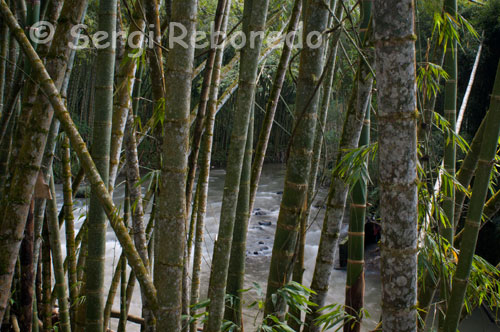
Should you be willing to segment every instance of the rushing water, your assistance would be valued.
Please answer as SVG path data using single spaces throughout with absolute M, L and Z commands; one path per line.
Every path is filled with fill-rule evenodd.
M 258 297 L 255 288 L 255 282 L 264 290 L 266 283 L 276 225 L 282 193 L 285 170 L 283 165 L 265 165 L 248 231 L 245 288 L 254 288 L 245 294 L 244 301 L 248 305 Z M 206 297 L 207 288 L 214 241 L 217 235 L 219 218 L 223 192 L 225 171 L 220 169 L 213 169 L 210 176 L 209 199 L 207 209 L 204 254 L 202 262 L 202 297 Z M 311 282 L 324 212 L 323 206 L 327 189 L 319 190 L 316 200 L 313 205 L 311 216 L 312 223 L 308 231 L 305 259 L 304 285 L 309 286 Z M 368 331 L 374 327 L 380 318 L 380 285 L 378 269 L 378 264 L 367 260 L 365 307 L 370 316 L 363 320 L 364 330 Z M 106 254 L 106 288 L 109 286 L 121 249 L 111 228 L 108 228 Z M 346 272 L 342 270 L 334 270 L 331 279 L 327 303 L 344 303 L 344 298 Z M 254 330 L 251 326 L 260 322 L 260 313 L 255 309 L 244 309 L 244 319 L 247 330 Z M 78 220 L 75 227 L 79 228 L 83 222 L 87 208 L 87 200 L 78 198 L 75 203 L 75 216 Z M 138 284 L 133 297 L 130 314 L 141 316 L 141 302 Z M 122 205 L 124 194 L 123 184 L 117 188 L 115 195 L 115 201 L 117 205 Z M 136 324 L 128 323 L 127 331 L 140 331 Z M 62 204 L 62 189 L 58 187 L 57 203 Z M 111 319 L 111 329 L 116 330 L 117 319 Z M 119 299 L 118 294 L 115 299 L 114 309 L 119 310 Z
M 245 288 L 254 288 L 245 294 L 244 299 L 246 306 L 258 299 L 255 283 L 259 285 L 265 291 L 274 235 L 282 194 L 285 170 L 283 165 L 265 165 L 263 171 L 257 196 L 248 231 Z M 205 232 L 204 253 L 202 263 L 202 297 L 206 297 L 213 246 L 217 233 L 224 184 L 225 170 L 215 169 L 211 171 Z M 364 317 L 362 331 L 369 331 L 373 329 L 380 318 L 380 285 L 377 250 L 376 246 L 367 247 L 366 258 L 366 269 L 365 308 L 371 317 Z M 320 235 L 321 226 L 324 214 L 324 201 L 327 188 L 322 188 L 318 193 L 311 212 L 311 224 L 307 234 L 305 261 L 304 285 L 309 286 L 311 281 Z M 121 249 L 111 228 L 108 228 L 106 239 L 106 265 L 105 290 L 106 294 L 117 262 L 121 253 Z M 461 331 L 500 331 L 488 318 L 489 317 L 479 308 L 459 326 Z M 337 303 L 344 303 L 346 271 L 334 269 L 332 275 L 326 304 Z M 75 199 L 75 206 L 76 228 L 80 229 L 87 211 L 88 203 L 87 199 Z M 254 324 L 259 324 L 262 315 L 257 310 L 246 308 L 244 312 L 245 327 L 250 331 L 255 330 Z M 138 283 L 135 288 L 130 311 L 131 315 L 141 316 L 141 301 Z M 123 205 L 124 193 L 123 182 L 115 192 L 115 203 L 119 206 Z M 57 188 L 57 199 L 60 208 L 62 204 L 62 189 L 60 184 Z M 139 325 L 128 322 L 127 331 L 140 331 Z M 119 310 L 119 295 L 115 299 L 113 309 Z M 111 319 L 111 329 L 116 331 L 117 319 Z M 64 246 L 64 230 L 61 229 L 61 239 Z M 343 225 L 343 235 L 347 230 L 347 225 Z M 149 209 L 148 208 L 146 218 L 149 219 Z

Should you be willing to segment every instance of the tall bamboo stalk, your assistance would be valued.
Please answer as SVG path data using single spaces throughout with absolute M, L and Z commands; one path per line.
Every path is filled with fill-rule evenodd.
M 72 185 L 71 164 L 70 145 L 68 137 L 65 137 L 62 145 L 63 153 L 62 151 L 63 171 L 63 191 L 66 239 L 66 255 L 68 259 L 68 280 L 70 300 L 70 307 L 75 307 L 78 293 L 77 285 L 76 256 L 75 234 L 73 208 L 73 201 L 71 183 Z
M 118 67 L 116 75 L 117 85 L 113 103 L 112 130 L 112 137 L 110 151 L 109 192 L 113 194 L 116 178 L 118 173 L 126 123 L 131 105 L 131 100 L 135 82 L 135 78 L 138 64 L 135 55 L 138 50 L 133 48 L 127 43 L 124 57 Z M 130 26 L 128 32 L 133 45 L 142 45 L 144 37 L 142 33 L 145 29 L 146 23 L 144 19 L 143 6 L 143 0 L 135 0 L 132 15 L 133 22 Z
M 415 8 L 413 0 L 375 0 L 373 12 L 378 101 L 379 173 L 379 183 L 381 188 L 380 209 L 382 226 L 381 253 L 382 303 L 382 322 L 384 331 L 417 331 L 417 321 L 416 299 L 417 291 L 417 183 L 416 82 L 414 12 Z
M 287 30 L 287 35 L 289 39 L 283 45 L 280 59 L 273 82 L 273 86 L 266 106 L 266 115 L 261 128 L 255 154 L 255 159 L 252 165 L 250 200 L 250 211 L 252 211 L 256 195 L 261 173 L 274 120 L 274 118 L 278 104 L 290 59 L 302 10 L 304 0 L 295 0 Z
M 480 154 L 469 209 L 467 215 L 463 236 L 461 241 L 459 258 L 456 271 L 453 277 L 451 295 L 448 301 L 447 306 L 446 317 L 443 331 L 450 332 L 456 332 L 460 319 L 469 278 L 483 211 L 484 203 L 486 199 L 497 146 L 500 133 L 500 61 L 497 68 L 495 83 L 491 97 L 488 123 L 486 123 L 483 142 L 481 146 Z
M 451 39 L 446 46 L 444 65 L 443 69 L 446 71 L 449 76 L 445 83 L 444 92 L 444 114 L 446 119 L 450 124 L 450 129 L 455 131 L 456 127 L 457 107 L 457 84 L 458 74 L 457 61 L 458 47 L 456 39 Z M 450 188 L 446 188 L 443 199 L 443 209 L 444 213 L 448 219 L 448 225 L 440 225 L 441 229 L 441 233 L 448 242 L 452 244 L 454 233 L 455 185 Z M 450 131 L 448 135 L 445 139 L 443 163 L 445 171 L 452 176 L 455 176 L 456 154 L 456 143 Z M 444 0 L 444 12 L 454 18 L 456 17 L 457 7 L 457 0 Z
M 93 240 L 88 242 L 88 253 L 86 265 L 86 300 L 87 304 L 86 317 L 86 329 L 98 332 L 103 330 L 104 296 L 104 280 L 107 220 L 105 212 L 98 199 L 95 188 L 91 188 L 90 202 L 88 216 L 88 237 Z M 104 183 L 108 183 L 109 173 L 109 167 L 111 132 L 111 126 L 113 107 L 113 91 L 115 60 L 115 43 L 109 37 L 106 41 L 109 46 L 98 49 L 96 62 L 99 69 L 96 74 L 95 107 L 92 157 Z M 116 18 L 117 0 L 101 0 L 99 4 L 98 19 L 98 30 L 105 32 L 110 36 L 116 29 Z
M 246 245 L 248 226 L 250 215 L 249 205 L 251 170 L 253 151 L 254 119 L 254 110 L 255 106 L 253 104 L 250 118 L 241 177 L 235 219 L 235 224 L 233 234 L 233 242 L 231 246 L 231 251 L 227 281 L 227 288 L 226 293 L 234 296 L 233 306 L 226 309 L 225 318 L 231 321 L 237 325 L 239 330 L 243 329 L 243 322 L 242 317 L 243 311 L 241 290 L 244 289 L 245 263 L 246 257 Z
M 257 81 L 258 62 L 266 23 L 269 0 L 245 0 L 244 5 L 243 32 L 247 37 L 254 33 L 261 33 L 255 38 L 254 43 L 247 42 L 241 52 L 241 58 L 239 76 L 239 88 L 236 101 L 235 112 L 228 157 L 231 162 L 226 165 L 226 173 L 218 234 L 213 251 L 213 258 L 210 276 L 208 296 L 211 300 L 208 308 L 209 316 L 208 321 L 204 327 L 204 332 L 218 332 L 221 327 L 224 311 L 226 285 L 236 212 L 238 194 L 239 190 L 250 116 Z
M 210 45 L 210 50 L 206 62 L 204 75 L 201 89 L 200 100 L 198 107 L 198 111 L 194 127 L 192 146 L 188 161 L 188 165 L 189 169 L 187 179 L 186 196 L 187 194 L 186 203 L 187 208 L 189 212 L 191 206 L 192 194 L 198 158 L 202 135 L 204 128 L 204 123 L 209 96 L 211 79 L 217 50 L 217 45 Z M 226 6 L 227 0 L 218 0 L 214 21 L 214 31 L 220 31 Z
M 208 197 L 208 190 L 212 149 L 215 121 L 215 116 L 217 111 L 219 86 L 221 78 L 221 70 L 224 52 L 223 53 L 225 42 L 224 37 L 226 33 L 229 13 L 231 5 L 231 0 L 229 0 L 226 5 L 220 32 L 221 32 L 218 42 L 222 45 L 217 51 L 211 80 L 212 79 L 208 104 L 204 135 L 202 140 L 200 154 L 200 169 L 197 186 L 196 199 L 198 203 L 196 222 L 196 234 L 194 243 L 193 266 L 190 305 L 197 304 L 200 296 L 200 288 L 201 266 L 203 251 L 203 237 Z M 197 331 L 197 322 L 190 323 L 190 332 Z M 196 316 L 197 310 L 192 308 L 190 312 L 190 316 Z
M 346 312 L 357 319 L 353 322 L 349 322 L 344 325 L 344 332 L 357 332 L 361 331 L 362 310 L 364 306 L 364 293 L 365 289 L 364 270 L 364 244 L 365 236 L 364 231 L 365 227 L 367 196 L 367 180 L 361 177 L 354 185 L 351 192 L 351 198 L 348 240 L 348 251 L 347 270 L 345 302 Z M 371 90 L 373 83 L 373 77 L 366 66 L 364 66 L 358 81 L 359 88 L 358 93 L 357 108 L 361 107 L 366 108 L 365 112 L 365 117 L 359 143 L 359 147 L 367 147 L 370 143 L 370 120 Z M 372 2 L 363 0 L 360 7 L 361 17 L 361 21 L 359 31 L 360 38 L 363 43 L 361 48 L 365 51 L 370 62 L 373 63 L 373 53 L 367 46 L 366 42 L 369 37 L 368 31 L 371 16 Z M 364 167 L 368 167 L 368 156 L 366 156 Z
M 135 129 L 135 117 L 132 107 L 129 112 L 125 137 L 125 142 L 127 165 L 127 181 L 130 200 L 134 207 L 132 211 L 132 233 L 134 238 L 134 242 L 138 252 L 142 259 L 146 268 L 149 269 L 150 263 L 148 252 L 144 220 L 144 208 L 142 196 L 141 179 L 139 165 L 139 161 L 137 149 L 137 143 Z M 154 331 L 156 324 L 155 318 L 153 313 L 149 307 L 145 292 L 141 292 L 143 300 L 143 316 L 145 319 L 145 331 Z
M 318 122 L 315 134 L 311 164 L 311 168 L 308 180 L 307 206 L 301 217 L 300 226 L 300 230 L 296 261 L 294 265 L 293 278 L 294 282 L 302 283 L 302 276 L 304 272 L 304 261 L 306 238 L 306 233 L 308 226 L 311 209 L 312 204 L 316 190 L 316 185 L 320 162 L 323 143 L 323 139 L 325 134 L 326 124 L 330 103 L 332 91 L 332 86 L 336 70 L 337 45 L 340 37 L 340 29 L 338 29 L 329 42 L 328 51 L 326 51 L 326 60 L 325 69 L 327 73 L 322 85 L 322 97 L 318 117 Z M 335 15 L 337 19 L 342 20 L 343 6 L 337 1 L 332 1 L 333 8 L 335 8 Z M 297 311 L 295 314 L 299 314 Z
M 57 209 L 56 194 L 53 176 L 51 176 L 50 183 L 50 189 L 52 198 L 49 202 L 47 220 L 50 243 L 50 247 L 52 254 L 56 286 L 59 309 L 59 327 L 64 332 L 71 332 L 67 285 L 65 279 L 63 265 L 62 253 L 59 232 L 59 225 L 57 215 L 58 211 Z
M 294 130 L 289 147 L 289 153 L 283 193 L 277 225 L 273 248 L 266 293 L 265 315 L 271 314 L 282 315 L 284 310 L 284 306 L 281 300 L 275 305 L 271 299 L 273 294 L 288 282 L 293 268 L 293 257 L 296 245 L 300 223 L 300 217 L 307 203 L 308 178 L 311 166 L 311 160 L 316 124 L 317 111 L 320 97 L 318 90 L 323 70 L 325 41 L 322 40 L 318 49 L 305 46 L 300 55 L 300 66 L 297 87 Z M 308 0 L 305 13 L 305 22 L 303 36 L 307 36 L 314 32 L 323 31 L 327 28 L 329 8 L 322 1 L 316 0 Z
M 9 32 L 7 24 L 2 20 L 0 26 L 0 115 L 3 111 L 4 101 L 5 96 L 4 91 L 5 93 L 6 66 L 6 62 L 8 53 L 9 39 Z
M 33 305 L 34 291 L 34 281 L 36 273 L 33 257 L 34 243 L 34 202 L 32 199 L 24 233 L 24 238 L 21 244 L 20 253 L 21 277 L 21 282 L 19 310 L 19 315 L 20 327 L 22 331 L 31 332 L 32 328 Z
M 157 317 L 158 321 L 158 330 L 172 331 L 181 329 L 182 289 L 183 264 L 185 247 L 186 207 L 186 189 L 187 159 L 189 139 L 189 122 L 192 75 L 194 56 L 194 43 L 198 0 L 183 1 L 177 0 L 172 2 L 172 21 L 182 24 L 187 32 L 183 39 L 186 45 L 174 44 L 169 53 L 166 68 L 165 116 L 164 125 L 164 137 L 162 149 L 163 161 L 159 199 L 159 208 L 155 228 L 155 262 L 154 269 L 155 281 L 158 291 L 158 299 L 161 304 Z M 163 88 L 159 86 L 152 89 Z

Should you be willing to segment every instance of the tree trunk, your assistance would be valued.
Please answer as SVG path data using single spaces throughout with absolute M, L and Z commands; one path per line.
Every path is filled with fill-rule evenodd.
M 444 89 L 444 112 L 445 118 L 450 124 L 450 130 L 456 131 L 457 101 L 457 81 L 458 77 L 457 60 L 457 40 L 452 38 L 446 47 L 444 64 L 443 69 L 448 73 L 449 77 L 446 81 Z M 439 224 L 440 233 L 449 243 L 453 242 L 455 220 L 454 222 L 455 196 L 455 185 L 445 188 L 442 208 L 448 220 L 446 225 Z M 454 177 L 456 169 L 456 144 L 451 132 L 445 137 L 443 162 L 445 171 L 449 174 Z M 457 18 L 457 0 L 444 0 L 444 15 L 448 14 L 453 18 Z M 448 292 L 447 287 L 449 286 L 443 284 L 445 292 Z
M 218 95 L 221 76 L 221 69 L 224 53 L 224 49 L 225 41 L 223 37 L 226 33 L 229 13 L 231 6 L 231 1 L 229 0 L 226 5 L 224 13 L 223 22 L 221 26 L 219 42 L 221 43 L 221 47 L 217 49 L 214 67 L 211 80 L 207 114 L 205 124 L 205 129 L 201 145 L 200 166 L 201 164 L 198 180 L 196 198 L 198 202 L 196 221 L 196 233 L 194 245 L 192 281 L 191 286 L 191 294 L 190 305 L 197 304 L 200 296 L 200 288 L 201 266 L 203 251 L 203 242 L 204 224 L 207 206 L 210 169 L 215 121 L 215 117 L 218 107 Z M 197 323 L 195 320 L 190 326 L 190 331 L 193 332 L 197 331 Z M 190 314 L 192 317 L 197 315 L 197 309 L 191 308 Z
M 376 0 L 374 4 L 374 28 L 377 82 L 378 92 L 379 176 L 379 183 L 381 188 L 380 209 L 382 226 L 381 253 L 382 303 L 382 322 L 384 331 L 417 331 L 417 321 L 416 299 L 417 291 L 417 184 L 416 85 L 415 60 L 414 6 L 413 0 L 389 1 Z
M 247 42 L 241 52 L 241 58 L 239 76 L 239 88 L 236 103 L 228 157 L 229 162 L 226 166 L 226 173 L 218 234 L 214 247 L 208 294 L 211 301 L 208 308 L 209 316 L 208 321 L 204 327 L 204 332 L 218 332 L 221 327 L 224 312 L 226 285 L 236 212 L 236 207 L 239 190 L 249 122 L 252 104 L 255 92 L 259 58 L 266 23 L 269 0 L 245 0 L 244 5 L 243 32 L 247 37 L 252 33 L 259 33 L 253 43 Z
M 185 244 L 186 210 L 186 189 L 187 159 L 189 139 L 189 125 L 191 90 L 194 55 L 194 47 L 193 43 L 196 29 L 197 5 L 197 0 L 181 1 L 177 0 L 172 2 L 172 21 L 183 25 L 187 32 L 183 39 L 187 45 L 174 44 L 169 53 L 166 70 L 165 117 L 164 123 L 163 160 L 158 211 L 155 228 L 155 264 L 154 269 L 155 281 L 158 291 L 158 299 L 161 306 L 157 316 L 159 331 L 179 331 L 181 327 L 182 293 L 182 281 Z M 156 87 L 153 83 L 153 90 L 163 86 Z
M 325 42 L 321 39 L 319 48 L 312 48 L 306 45 L 300 55 L 300 64 L 296 98 L 295 119 L 294 128 L 291 141 L 288 148 L 289 153 L 283 193 L 277 225 L 273 248 L 266 293 L 265 315 L 274 314 L 281 318 L 284 311 L 284 305 L 281 300 L 275 305 L 271 299 L 273 294 L 288 282 L 293 268 L 293 256 L 295 251 L 301 214 L 305 211 L 307 200 L 308 178 L 311 166 L 311 158 L 313 146 L 317 112 L 320 94 L 319 93 L 320 77 L 322 78 Z M 305 24 L 303 34 L 304 38 L 314 32 L 323 32 L 328 26 L 328 8 L 321 0 L 308 0 L 305 13 Z
M 124 136 L 125 127 L 131 105 L 132 94 L 134 87 L 138 59 L 135 57 L 137 50 L 131 47 L 127 44 L 124 57 L 119 65 L 116 76 L 116 80 L 118 83 L 114 97 L 113 104 L 112 129 L 112 136 L 110 152 L 109 189 L 110 193 L 113 193 L 120 162 L 120 158 Z M 133 45 L 142 45 L 144 37 L 142 33 L 137 33 L 144 31 L 146 23 L 143 16 L 142 8 L 143 0 L 135 0 L 132 14 L 134 23 L 130 25 L 128 32 Z
M 95 189 L 91 188 L 90 202 L 88 216 L 88 237 L 92 240 L 88 242 L 88 254 L 86 264 L 86 300 L 87 304 L 86 317 L 86 329 L 98 332 L 103 330 L 104 298 L 104 284 L 106 237 L 107 220 L 105 212 L 100 203 Z M 104 41 L 110 44 L 106 47 L 98 49 L 96 62 L 99 69 L 96 74 L 95 109 L 92 157 L 104 183 L 108 183 L 110 154 L 111 126 L 113 107 L 113 91 L 115 60 L 115 43 L 109 38 Z M 116 29 L 116 18 L 117 0 L 101 0 L 99 4 L 98 19 L 98 30 L 105 32 L 110 36 Z
M 24 233 L 24 238 L 21 244 L 20 255 L 21 272 L 20 307 L 19 317 L 20 319 L 20 327 L 22 331 L 31 332 L 32 326 L 33 305 L 34 291 L 33 293 L 35 273 L 33 256 L 34 244 L 34 202 L 32 199 Z
M 463 236 L 460 247 L 460 252 L 456 271 L 453 277 L 451 295 L 447 304 L 446 318 L 443 331 L 448 332 L 455 332 L 459 324 L 470 273 L 482 216 L 484 203 L 487 196 L 491 173 L 493 167 L 500 130 L 500 61 L 497 70 L 495 82 L 492 93 L 488 118 L 485 128 L 484 137 L 480 152 L 474 185 L 471 198 L 470 205 L 467 215 Z
M 47 218 L 48 230 L 50 242 L 50 248 L 52 253 L 55 279 L 59 310 L 59 327 L 62 332 L 71 332 L 69 313 L 69 308 L 67 287 L 64 274 L 62 254 L 59 232 L 59 225 L 57 216 L 57 212 L 56 194 L 53 176 L 52 174 L 50 181 L 50 189 L 52 198 L 49 202 Z
M 267 149 L 276 111 L 281 93 L 282 88 L 284 83 L 287 69 L 289 64 L 300 19 L 304 0 L 295 0 L 287 30 L 288 39 L 284 44 L 280 59 L 274 79 L 272 89 L 266 107 L 266 114 L 260 132 L 255 154 L 255 159 L 252 165 L 250 200 L 250 212 L 252 211 L 256 195 L 262 169 Z
M 317 307 L 311 307 L 311 314 L 307 315 L 306 320 L 309 331 L 314 332 L 318 331 L 320 327 L 313 324 L 313 320 L 318 316 L 317 310 L 325 305 L 326 296 L 328 292 L 331 273 L 334 264 L 335 254 L 337 248 L 341 225 L 342 224 L 349 185 L 337 172 L 333 172 L 330 189 L 327 200 L 327 209 L 325 214 L 312 282 L 311 287 L 316 293 L 311 296 L 311 301 L 319 306 Z M 337 166 L 350 150 L 354 149 L 358 146 L 359 140 L 363 126 L 363 121 L 367 109 L 366 105 L 369 101 L 371 90 L 370 76 L 368 76 L 366 84 L 362 84 L 358 85 L 360 78 L 367 74 L 361 60 L 355 80 L 355 85 L 352 91 L 344 124 L 338 152 L 336 158 Z
M 148 252 L 144 221 L 144 208 L 142 196 L 141 181 L 137 148 L 137 143 L 135 131 L 135 118 L 133 110 L 130 109 L 127 123 L 127 127 L 125 137 L 125 141 L 127 165 L 127 181 L 130 200 L 134 206 L 132 216 L 132 233 L 134 238 L 134 242 L 138 252 L 142 259 L 146 268 L 149 269 L 150 263 Z M 154 331 L 156 324 L 154 314 L 148 306 L 148 301 L 145 293 L 141 292 L 143 307 L 143 316 L 145 319 L 145 327 L 144 331 Z M 118 284 L 119 279 L 116 280 Z
M 354 184 L 351 194 L 352 202 L 350 206 L 350 213 L 348 239 L 348 251 L 347 270 L 345 302 L 346 312 L 355 317 L 355 322 L 347 322 L 344 326 L 344 332 L 357 332 L 361 331 L 362 310 L 364 306 L 365 281 L 364 260 L 365 225 L 367 201 L 367 179 L 361 178 Z M 370 122 L 371 90 L 373 83 L 373 77 L 364 65 L 365 70 L 359 78 L 358 84 L 361 88 L 359 90 L 357 107 L 365 107 L 365 119 L 359 143 L 359 147 L 367 147 L 370 143 Z M 373 62 L 373 55 L 370 49 L 366 46 L 366 42 L 370 36 L 367 33 L 370 21 L 372 6 L 370 1 L 362 0 L 360 10 L 361 12 L 360 37 L 363 42 L 363 50 L 367 53 L 367 57 L 372 64 Z M 368 154 L 365 160 L 365 166 L 368 170 Z M 368 92 L 368 98 L 363 92 Z
M 226 293 L 234 296 L 233 306 L 226 309 L 225 315 L 225 319 L 231 321 L 238 326 L 238 330 L 243 331 L 242 310 L 242 298 L 243 294 L 240 292 L 244 287 L 245 264 L 246 254 L 246 242 L 247 238 L 248 224 L 250 217 L 249 204 L 251 168 L 252 163 L 253 147 L 254 121 L 254 106 L 253 104 L 250 118 L 241 177 L 235 219 L 235 224 L 233 232 L 233 241 L 231 248 L 227 281 L 227 288 Z

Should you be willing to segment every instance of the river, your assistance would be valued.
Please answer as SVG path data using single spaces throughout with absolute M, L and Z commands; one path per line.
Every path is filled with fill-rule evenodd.
M 263 170 L 254 208 L 250 222 L 247 243 L 247 250 L 245 288 L 255 288 L 255 282 L 265 291 L 274 235 L 282 194 L 285 171 L 284 165 L 265 165 Z M 214 239 L 217 235 L 219 218 L 222 201 L 225 171 L 221 169 L 212 169 L 210 176 L 210 182 L 205 232 L 204 251 L 202 263 L 202 297 L 206 297 Z M 368 248 L 371 260 L 367 260 L 365 299 L 365 308 L 369 315 L 363 319 L 363 331 L 369 331 L 375 327 L 380 318 L 380 293 L 380 283 L 376 245 Z M 323 207 L 327 189 L 321 187 L 313 204 L 311 224 L 307 234 L 305 261 L 304 285 L 309 286 L 311 282 L 324 212 Z M 111 228 L 108 228 L 106 250 L 106 275 L 105 284 L 107 293 L 113 272 L 121 252 L 121 248 Z M 344 303 L 346 271 L 334 269 L 331 277 L 330 288 L 327 299 L 327 303 Z M 255 330 L 254 325 L 260 322 L 261 314 L 255 309 L 247 309 L 243 311 L 246 330 Z M 80 228 L 86 214 L 88 203 L 86 199 L 76 199 L 75 206 L 76 229 Z M 141 316 L 141 300 L 138 286 L 136 286 L 129 314 Z M 124 188 L 123 183 L 115 191 L 115 202 L 118 206 L 122 205 L 124 197 Z M 255 289 L 245 293 L 244 300 L 247 306 L 258 297 Z M 127 331 L 140 331 L 139 325 L 128 322 Z M 57 193 L 58 205 L 62 205 L 62 188 L 57 185 Z M 112 318 L 110 328 L 116 332 L 117 320 Z M 115 297 L 114 309 L 119 310 L 119 295 Z M 345 224 L 342 232 L 348 231 Z M 150 218 L 148 209 L 146 218 Z M 60 234 L 65 234 L 63 229 Z

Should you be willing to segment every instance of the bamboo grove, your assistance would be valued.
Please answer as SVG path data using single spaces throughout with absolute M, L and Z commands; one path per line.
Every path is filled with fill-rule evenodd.
M 498 165 L 500 125 L 500 0 L 431 0 L 0 0 L 0 331 L 28 332 L 53 331 L 91 331 L 208 332 L 253 330 L 266 332 L 373 331 L 467 331 L 463 322 L 485 311 L 495 325 L 500 304 L 500 193 Z M 276 181 L 279 191 L 267 189 Z

